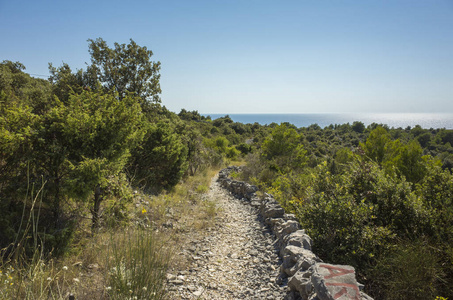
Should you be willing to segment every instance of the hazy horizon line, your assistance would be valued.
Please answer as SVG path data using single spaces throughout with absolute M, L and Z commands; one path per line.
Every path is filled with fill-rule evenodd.
M 383 114 L 413 114 L 413 115 L 417 114 L 421 115 L 422 114 L 442 114 L 444 115 L 453 114 L 453 112 L 287 112 L 289 113 L 279 112 L 274 113 L 266 112 L 217 112 L 209 113 L 199 112 L 200 114 L 205 115 L 262 115 L 293 115 L 316 114 L 341 114 L 345 115 L 350 114 L 348 115 L 357 114 L 376 114 L 374 115 Z

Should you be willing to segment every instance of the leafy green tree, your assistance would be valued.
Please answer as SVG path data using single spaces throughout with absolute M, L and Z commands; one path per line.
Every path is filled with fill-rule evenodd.
M 354 153 L 348 148 L 341 148 L 335 152 L 334 159 L 331 160 L 331 164 L 330 168 L 332 173 L 335 174 L 341 173 L 347 169 L 348 168 L 348 164 L 354 160 Z
M 414 137 L 417 137 L 426 132 L 427 131 L 423 129 L 420 125 L 416 125 L 415 127 L 411 129 L 411 132 Z
M 446 144 L 449 143 L 451 145 L 453 145 L 453 130 L 443 130 L 439 132 L 439 134 L 441 137 L 442 143 Z
M 240 144 L 236 146 L 237 151 L 238 150 L 244 155 L 249 153 L 252 152 L 252 148 L 251 145 L 250 145 L 246 143 L 240 143 Z
M 191 111 L 193 112 L 188 111 L 185 109 L 181 109 L 180 113 L 177 115 L 183 120 L 192 121 L 190 120 L 196 121 L 200 121 L 202 120 L 202 116 L 197 112 L 199 111 Z
M 447 152 L 444 152 L 439 155 L 438 156 L 442 163 L 442 167 L 451 171 L 453 171 L 453 154 L 451 154 Z
M 59 100 L 63 101 L 65 103 L 67 102 L 71 94 L 80 94 L 87 86 L 84 80 L 84 74 L 83 70 L 79 70 L 75 73 L 73 73 L 69 65 L 65 63 L 61 66 L 57 68 L 50 63 L 49 64 L 49 70 L 50 74 L 49 80 L 52 85 L 52 91 L 53 95 L 57 96 Z
M 264 141 L 262 145 L 262 153 L 264 158 L 271 163 L 271 168 L 272 168 L 278 171 L 287 171 L 293 169 L 300 169 L 306 164 L 306 151 L 302 144 L 303 136 L 297 133 L 297 132 L 294 128 L 287 128 L 287 126 L 283 124 L 275 127 L 268 137 Z
M 19 62 L 13 62 L 8 60 L 4 60 L 0 65 L 0 90 L 5 91 L 12 91 L 19 96 L 21 87 L 23 87 L 27 81 L 26 74 L 23 73 L 23 70 L 25 70 L 25 66 Z
M 217 137 L 213 142 L 214 144 L 212 145 L 222 153 L 225 153 L 227 149 L 229 143 L 227 139 L 225 137 L 221 136 L 219 137 Z
M 396 154 L 393 159 L 393 164 L 398 170 L 400 174 L 404 176 L 409 182 L 416 183 L 422 179 L 425 175 L 426 171 L 426 165 L 428 162 L 428 157 L 423 155 L 423 151 L 416 139 L 411 141 L 411 142 L 405 145 L 400 147 L 396 150 Z
M 225 152 L 227 158 L 234 159 L 238 159 L 236 158 L 240 155 L 240 151 L 238 150 L 234 147 L 227 147 L 226 152 L 226 154 Z
M 426 132 L 417 136 L 417 140 L 423 148 L 426 148 L 430 144 L 432 136 L 431 133 Z
M 433 222 L 437 229 L 433 234 L 438 241 L 442 241 L 449 244 L 453 243 L 453 176 L 449 170 L 442 170 L 440 166 L 436 165 L 430 165 L 427 170 L 427 174 L 417 187 L 416 191 L 420 197 L 422 197 L 426 206 L 430 208 L 433 212 Z
M 155 192 L 160 192 L 163 188 L 167 189 L 172 187 L 178 183 L 188 168 L 188 164 L 187 160 L 188 150 L 181 136 L 179 136 L 169 124 L 162 121 L 156 124 L 148 123 L 144 126 L 146 131 L 143 142 L 132 152 L 132 156 L 128 168 L 128 172 L 134 183 L 148 190 Z
M 369 172 L 380 172 L 373 164 L 357 164 L 343 176 L 331 174 L 326 163 L 322 163 L 315 168 L 311 174 L 311 179 L 307 187 L 307 195 L 300 203 L 296 210 L 300 220 L 313 239 L 316 251 L 322 258 L 339 263 L 362 267 L 356 271 L 361 273 L 368 266 L 373 263 L 377 254 L 392 238 L 392 232 L 382 224 L 372 224 L 376 214 L 374 205 L 362 198 L 371 191 L 376 179 Z M 354 183 L 358 179 L 358 186 Z
M 352 130 L 358 133 L 363 133 L 365 131 L 365 127 L 364 123 L 359 121 L 355 121 L 351 127 Z
M 49 112 L 41 117 L 35 128 L 35 133 L 33 137 L 33 152 L 31 158 L 34 173 L 38 176 L 42 176 L 47 182 L 44 192 L 45 199 L 53 213 L 53 218 L 57 223 L 61 214 L 61 203 L 70 196 L 74 196 L 78 199 L 86 200 L 93 195 L 92 209 L 93 219 L 93 228 L 98 226 L 100 205 L 104 195 L 108 177 L 117 175 L 123 169 L 129 155 L 129 151 L 141 139 L 141 131 L 139 127 L 142 116 L 140 107 L 135 97 L 126 97 L 120 103 L 114 95 L 84 91 L 79 95 L 71 95 L 66 104 L 58 100 Z
M 306 128 L 309 130 L 310 132 L 310 130 L 315 131 L 319 131 L 323 129 L 316 123 L 314 124 L 312 124 Z M 294 127 L 291 128 L 295 129 Z
M 160 62 L 150 61 L 153 53 L 144 46 L 140 46 L 131 39 L 129 44 L 121 44 L 115 43 L 114 48 L 110 48 L 102 38 L 98 38 L 95 40 L 89 39 L 89 52 L 91 56 L 91 65 L 88 66 L 87 72 L 95 75 L 98 81 L 109 91 L 116 90 L 121 100 L 130 92 L 142 99 L 142 106 L 145 110 L 149 108 L 150 103 L 159 103 L 161 90 L 159 81 L 160 77 Z
M 60 141 L 69 151 L 63 163 L 69 167 L 69 176 L 68 181 L 71 192 L 85 199 L 90 195 L 93 195 L 93 202 L 92 211 L 94 228 L 98 227 L 100 206 L 105 194 L 109 177 L 118 175 L 124 168 L 130 155 L 130 151 L 136 147 L 143 137 L 143 132 L 142 128 L 143 118 L 140 107 L 135 97 L 127 96 L 120 102 L 115 96 L 108 94 L 102 94 L 84 91 L 79 95 L 72 95 L 69 99 L 68 106 L 60 106 L 63 118 L 61 132 L 62 137 Z
M 232 124 L 233 122 L 233 120 L 228 116 L 230 115 L 226 115 L 226 116 L 218 118 L 213 121 L 213 125 L 217 127 L 222 127 L 226 125 L 224 124 Z
M 368 157 L 373 160 L 377 162 L 378 164 L 382 164 L 385 154 L 386 154 L 387 146 L 390 141 L 390 136 L 386 129 L 378 125 L 374 130 L 372 130 L 369 136 L 364 144 L 362 143 L 360 144 L 363 149 Z
M 250 132 L 250 130 L 244 124 L 237 122 L 233 123 L 229 126 L 235 131 L 235 133 L 240 135 L 249 134 Z
M 34 124 L 37 120 L 37 116 L 32 113 L 31 108 L 14 101 L 2 90 L 0 93 L 0 248 L 5 248 L 12 242 L 20 229 L 18 223 L 21 218 L 22 211 L 24 206 L 23 201 L 27 192 L 27 176 L 28 162 L 33 151 L 32 141 L 34 133 L 33 130 Z
M 444 295 L 453 295 L 453 286 L 452 282 L 453 274 L 453 176 L 449 170 L 443 170 L 439 165 L 428 165 L 427 173 L 421 182 L 417 186 L 416 193 L 422 198 L 425 205 L 429 210 L 431 215 L 430 221 L 431 223 L 431 231 L 428 236 L 430 240 L 430 246 L 436 249 L 436 255 L 442 266 L 441 270 L 444 274 L 446 280 L 441 281 L 442 286 L 441 291 L 437 294 Z
M 0 93 L 5 93 L 5 100 L 12 101 L 31 107 L 33 113 L 41 114 L 50 108 L 51 98 L 50 91 L 51 87 L 48 81 L 41 79 L 34 78 L 23 72 L 25 70 L 25 66 L 19 62 L 13 62 L 5 60 L 0 65 Z
M 58 149 L 58 143 L 53 142 L 59 137 L 52 129 L 59 127 L 58 123 L 50 126 L 56 115 L 52 108 L 57 103 L 51 100 L 50 85 L 47 81 L 33 78 L 22 72 L 25 68 L 21 63 L 4 62 L 0 67 L 0 80 L 3 84 L 0 91 L 0 175 L 1 223 L 5 226 L 0 229 L 0 243 L 4 246 L 12 241 L 12 237 L 27 234 L 27 227 L 22 225 L 26 214 L 33 215 L 36 208 L 32 202 L 38 190 L 44 208 L 40 212 L 39 232 L 40 237 L 46 239 L 46 246 L 54 248 L 56 254 L 65 245 L 70 235 L 69 222 L 60 218 L 59 201 L 55 201 L 56 197 L 60 199 L 58 185 L 61 170 L 64 170 L 58 162 L 64 153 L 64 149 Z M 32 241 L 27 240 L 24 245 L 38 242 L 35 235 Z M 50 154 L 47 158 L 42 154 L 46 151 Z M 44 132 L 43 128 L 49 129 Z

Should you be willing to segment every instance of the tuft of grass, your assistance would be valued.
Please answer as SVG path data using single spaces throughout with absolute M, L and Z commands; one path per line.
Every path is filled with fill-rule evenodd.
M 234 171 L 233 170 L 230 174 L 230 177 L 234 179 L 236 179 L 240 178 L 240 174 Z
M 165 292 L 164 285 L 166 278 L 166 273 L 170 259 L 170 252 L 168 248 L 164 246 L 164 241 L 158 238 L 151 230 L 137 229 L 112 236 L 108 253 L 107 269 L 108 275 L 105 289 L 110 299 L 165 299 Z
M 80 279 L 76 277 L 78 271 L 73 266 L 56 263 L 53 259 L 48 260 L 44 259 L 43 250 L 37 249 L 31 259 L 23 257 L 17 260 L 7 262 L 0 266 L 0 299 L 62 299 L 76 292 Z
M 211 219 L 215 217 L 217 213 L 217 207 L 214 201 L 208 200 L 204 202 L 204 206 L 205 212 L 207 216 L 207 217 L 211 218 Z
M 209 189 L 210 188 L 206 185 L 202 184 L 198 186 L 197 186 L 195 191 L 198 193 L 202 193 L 200 194 L 206 193 Z

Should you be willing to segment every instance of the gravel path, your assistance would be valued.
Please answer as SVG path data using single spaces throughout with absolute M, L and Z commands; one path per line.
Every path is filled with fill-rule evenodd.
M 219 209 L 219 216 L 216 220 L 216 225 L 200 237 L 193 239 L 185 245 L 178 255 L 184 256 L 188 264 L 186 269 L 167 274 L 169 299 L 283 299 L 287 293 L 287 287 L 278 285 L 279 267 L 281 262 L 274 244 L 275 238 L 268 227 L 261 222 L 255 209 L 248 204 L 232 196 L 217 183 L 217 175 L 212 181 L 207 197 L 214 201 Z

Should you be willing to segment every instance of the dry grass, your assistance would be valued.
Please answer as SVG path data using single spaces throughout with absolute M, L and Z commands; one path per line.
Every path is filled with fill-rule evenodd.
M 39 251 L 35 251 L 34 257 L 30 259 L 25 258 L 4 264 L 0 269 L 3 274 L 1 277 L 3 285 L 0 290 L 0 299 L 67 299 L 70 294 L 77 295 L 79 299 L 90 297 L 98 299 L 102 299 L 102 275 L 96 273 L 102 268 L 95 261 L 94 257 L 99 257 L 103 245 L 96 243 L 100 240 L 96 237 L 91 246 L 84 254 L 84 260 L 78 260 L 80 256 L 70 256 L 61 258 L 58 260 L 46 260 Z M 96 256 L 91 253 L 96 252 Z M 94 263 L 87 262 L 92 260 Z M 87 297 L 80 297 L 83 295 Z
M 214 201 L 207 196 L 212 178 L 219 170 L 207 170 L 193 177 L 189 177 L 185 182 L 177 185 L 173 190 L 157 196 L 151 196 L 137 192 L 132 203 L 127 206 L 129 221 L 126 226 L 122 223 L 113 227 L 102 228 L 93 236 L 89 230 L 90 222 L 80 223 L 69 252 L 56 260 L 46 260 L 38 248 L 33 258 L 11 261 L 0 266 L 0 299 L 67 299 L 71 293 L 77 299 L 123 299 L 127 296 L 133 295 L 146 299 L 163 299 L 165 294 L 163 290 L 165 271 L 170 261 L 173 268 L 184 269 L 185 262 L 178 260 L 176 255 L 171 259 L 165 254 L 172 253 L 172 249 L 179 249 L 194 235 L 198 234 L 214 224 L 218 209 Z M 137 263 L 139 261 L 147 261 L 146 265 L 154 264 L 153 267 Z M 142 280 L 148 278 L 147 282 Z

